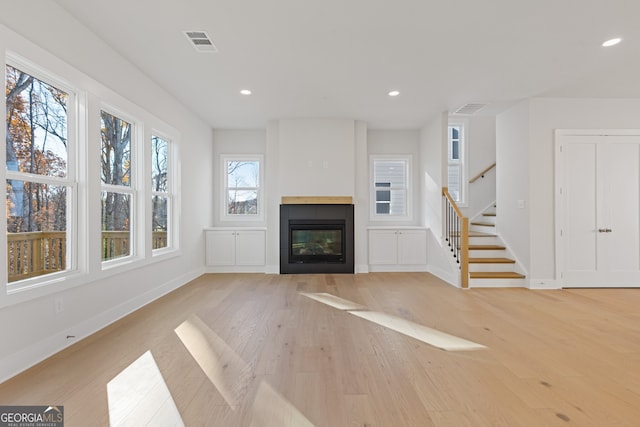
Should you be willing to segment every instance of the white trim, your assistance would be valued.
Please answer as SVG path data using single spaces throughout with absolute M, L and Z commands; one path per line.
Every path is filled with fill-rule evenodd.
M 468 139 L 469 129 L 469 119 L 455 116 L 449 116 L 447 126 L 447 186 L 449 186 L 448 181 L 448 171 L 449 163 L 453 161 L 450 159 L 449 132 L 449 126 L 461 126 L 461 131 L 459 137 L 459 142 L 461 146 L 459 149 L 459 157 L 457 164 L 461 164 L 460 189 L 460 200 L 455 203 L 460 207 L 467 207 L 468 205 L 469 184 L 468 179 L 469 174 L 468 167 L 468 149 L 469 143 Z

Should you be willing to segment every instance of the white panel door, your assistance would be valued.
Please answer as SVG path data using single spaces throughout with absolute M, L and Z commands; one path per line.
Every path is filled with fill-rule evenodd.
M 640 136 L 565 136 L 562 143 L 561 196 L 562 209 L 561 222 L 561 243 L 558 249 L 562 251 L 560 262 L 563 287 L 601 287 L 640 286 Z

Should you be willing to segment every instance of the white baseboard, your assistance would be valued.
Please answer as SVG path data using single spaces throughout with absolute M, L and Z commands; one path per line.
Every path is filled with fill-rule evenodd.
M 538 290 L 545 290 L 562 289 L 561 283 L 560 283 L 554 279 L 538 279 L 530 278 L 529 281 L 529 289 Z
M 263 266 L 205 266 L 205 272 L 208 273 L 266 273 L 266 266 L 262 265 Z
M 193 280 L 205 273 L 203 268 L 192 272 L 184 274 L 166 283 L 82 322 L 5 357 L 0 360 L 0 384 L 12 377 L 81 340 L 161 297 Z M 74 338 L 67 338 L 69 336 Z
M 428 272 L 427 265 L 397 265 L 391 264 L 389 265 L 369 265 L 368 271 L 371 272 Z
M 442 280 L 453 286 L 460 288 L 459 277 L 459 272 L 457 275 L 436 266 L 429 265 L 428 268 L 428 272 Z

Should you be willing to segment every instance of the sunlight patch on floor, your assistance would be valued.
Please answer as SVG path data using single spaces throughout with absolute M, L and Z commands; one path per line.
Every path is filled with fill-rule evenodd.
M 461 351 L 482 349 L 487 347 L 428 327 L 427 327 L 405 319 L 379 312 L 367 311 L 348 311 L 353 315 L 368 320 L 372 322 L 421 341 L 432 346 L 449 351 Z
M 300 294 L 307 297 L 340 310 L 343 310 L 351 314 L 421 341 L 429 345 L 449 351 L 457 351 L 476 350 L 486 348 L 484 345 L 478 344 L 416 323 L 399 317 L 380 312 L 370 311 L 364 306 L 336 296 L 326 293 L 307 293 L 301 292 Z
M 110 427 L 138 426 L 185 426 L 168 388 L 156 363 L 150 351 L 147 351 L 108 383 L 107 391 Z
M 342 310 L 357 310 L 366 309 L 366 307 L 356 303 L 336 296 L 328 293 L 312 293 L 300 292 L 301 295 L 325 304 L 337 309 Z
M 267 382 L 262 381 L 258 389 L 252 410 L 252 417 L 250 426 L 254 427 L 313 427 L 314 425 L 293 405 L 270 386 Z
M 193 315 L 175 329 L 175 332 L 201 369 L 216 388 L 230 407 L 235 408 L 241 401 L 247 390 L 249 384 L 253 379 L 252 370 L 222 339 L 197 316 Z

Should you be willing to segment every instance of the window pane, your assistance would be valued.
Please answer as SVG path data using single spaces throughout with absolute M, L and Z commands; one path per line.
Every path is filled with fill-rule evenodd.
M 396 161 L 390 160 L 374 161 L 374 181 L 378 187 L 378 184 L 395 188 L 404 188 L 406 185 L 406 163 L 402 160 Z
M 7 230 L 8 282 L 43 275 L 66 269 L 67 214 L 67 187 L 50 185 L 25 181 L 8 180 L 6 185 L 7 191 L 6 201 L 7 223 Z
M 376 213 L 379 214 L 389 214 L 390 212 L 390 204 L 387 202 L 376 202 Z
M 102 259 L 107 260 L 130 255 L 130 216 L 131 212 L 130 199 L 130 195 L 122 193 L 110 192 L 102 192 Z
M 227 161 L 227 185 L 229 189 L 234 188 L 257 188 L 259 185 L 259 161 Z
M 34 77 L 11 66 L 6 65 L 6 123 L 7 127 L 6 142 L 6 167 L 8 171 L 23 172 L 48 176 L 67 177 L 67 126 L 68 122 L 67 111 L 68 94 Z
M 130 152 L 132 124 L 101 110 L 101 139 L 102 143 L 101 164 L 101 168 L 102 182 L 107 184 L 129 186 L 131 185 L 130 178 L 131 180 L 130 170 L 131 164 Z
M 233 215 L 258 215 L 258 194 L 257 190 L 242 190 L 230 189 L 228 192 L 228 209 L 227 213 Z
M 451 158 L 454 160 L 458 160 L 459 158 L 459 141 L 457 140 L 452 140 L 451 147 Z
M 168 142 L 158 137 L 154 136 L 152 138 L 152 191 L 159 192 L 167 192 L 167 171 L 168 149 Z
M 168 239 L 167 235 L 168 227 L 168 197 L 152 196 L 152 249 L 164 248 L 168 246 Z
M 381 201 L 389 202 L 391 199 L 391 191 L 387 190 L 388 191 L 378 191 L 380 190 L 376 191 L 376 202 L 383 202 Z

